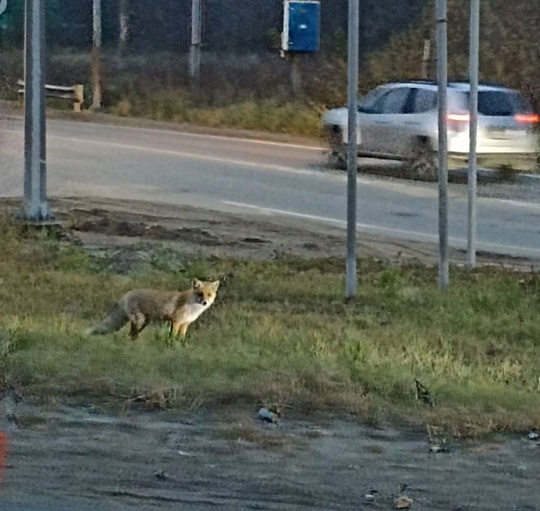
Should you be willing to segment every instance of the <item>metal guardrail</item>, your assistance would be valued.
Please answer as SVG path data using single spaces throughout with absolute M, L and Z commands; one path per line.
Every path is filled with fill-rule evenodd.
M 68 99 L 72 101 L 73 111 L 76 112 L 81 112 L 84 102 L 84 85 L 78 84 L 71 86 L 60 86 L 45 84 L 46 97 L 49 97 L 61 99 Z M 18 80 L 17 84 L 18 88 L 18 93 L 21 97 L 25 92 L 25 82 L 22 80 Z

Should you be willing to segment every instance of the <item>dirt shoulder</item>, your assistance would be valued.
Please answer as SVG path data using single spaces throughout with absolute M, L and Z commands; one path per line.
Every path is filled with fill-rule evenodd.
M 148 243 L 158 243 L 177 250 L 186 255 L 209 257 L 227 257 L 256 260 L 269 260 L 284 256 L 295 256 L 311 258 L 335 257 L 340 258 L 345 256 L 345 230 L 319 222 L 254 212 L 240 212 L 235 209 L 219 211 L 188 206 L 175 206 L 137 201 L 78 197 L 52 199 L 51 204 L 58 221 L 73 232 L 85 246 L 100 248 L 110 248 Z M 412 241 L 395 240 L 382 236 L 361 233 L 358 237 L 358 255 L 362 258 L 375 258 L 393 264 L 412 262 L 433 266 L 437 264 L 438 258 L 437 246 L 432 243 Z M 539 261 L 531 259 L 478 253 L 478 263 L 501 265 L 527 271 L 538 266 Z M 465 251 L 452 249 L 450 253 L 451 263 L 465 264 Z M 19 200 L 5 199 L 0 202 L 0 206 L 13 212 L 19 207 Z

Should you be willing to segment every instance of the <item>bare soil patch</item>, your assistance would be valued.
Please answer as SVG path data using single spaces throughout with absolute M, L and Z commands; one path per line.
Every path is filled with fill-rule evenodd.
M 218 257 L 223 256 L 242 259 L 267 260 L 289 255 L 310 258 L 345 257 L 345 231 L 335 226 L 307 220 L 235 211 L 219 211 L 187 206 L 175 206 L 137 201 L 88 198 L 62 198 L 51 200 L 57 220 L 75 234 L 86 247 L 114 247 L 146 243 L 159 243 L 178 250 L 186 255 L 196 255 L 206 257 Z M 358 237 L 358 257 L 375 258 L 393 264 L 416 261 L 420 264 L 434 266 L 438 260 L 437 247 L 432 243 L 390 239 L 383 236 L 362 233 Z M 526 271 L 538 267 L 538 260 L 479 252 L 478 259 L 479 264 L 506 266 Z M 465 260 L 464 250 L 451 249 L 450 260 L 455 264 L 463 264 Z M 3 199 L 0 205 L 15 212 L 19 202 L 12 199 Z
M 491 511 L 495 509 L 518 511 L 538 511 L 540 494 L 537 483 L 540 445 L 522 438 L 491 439 L 482 443 L 453 444 L 447 453 L 431 453 L 426 434 L 395 430 L 371 429 L 346 420 L 316 417 L 306 420 L 285 418 L 279 426 L 258 421 L 253 410 L 237 410 L 219 414 L 203 411 L 187 415 L 164 413 L 105 414 L 94 408 L 66 407 L 45 411 L 27 405 L 21 408 L 21 428 L 11 432 L 11 452 L 2 499 L 8 511 L 11 503 L 25 506 L 16 509 L 144 510 L 163 509 L 208 510 L 212 509 L 323 510 L 394 509 L 397 496 L 406 496 L 412 500 L 412 509 L 431 511 Z

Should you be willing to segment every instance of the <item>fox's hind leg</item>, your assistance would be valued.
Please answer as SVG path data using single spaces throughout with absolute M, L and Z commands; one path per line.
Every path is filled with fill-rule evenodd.
M 132 340 L 136 340 L 138 336 L 146 327 L 149 323 L 148 319 L 142 314 L 138 313 L 130 317 L 130 336 Z

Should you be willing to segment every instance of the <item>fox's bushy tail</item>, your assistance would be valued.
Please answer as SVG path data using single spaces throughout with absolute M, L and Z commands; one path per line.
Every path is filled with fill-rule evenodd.
M 117 303 L 113 308 L 108 316 L 100 323 L 87 329 L 86 331 L 86 335 L 102 335 L 116 331 L 123 327 L 128 321 L 128 316 L 120 306 Z

